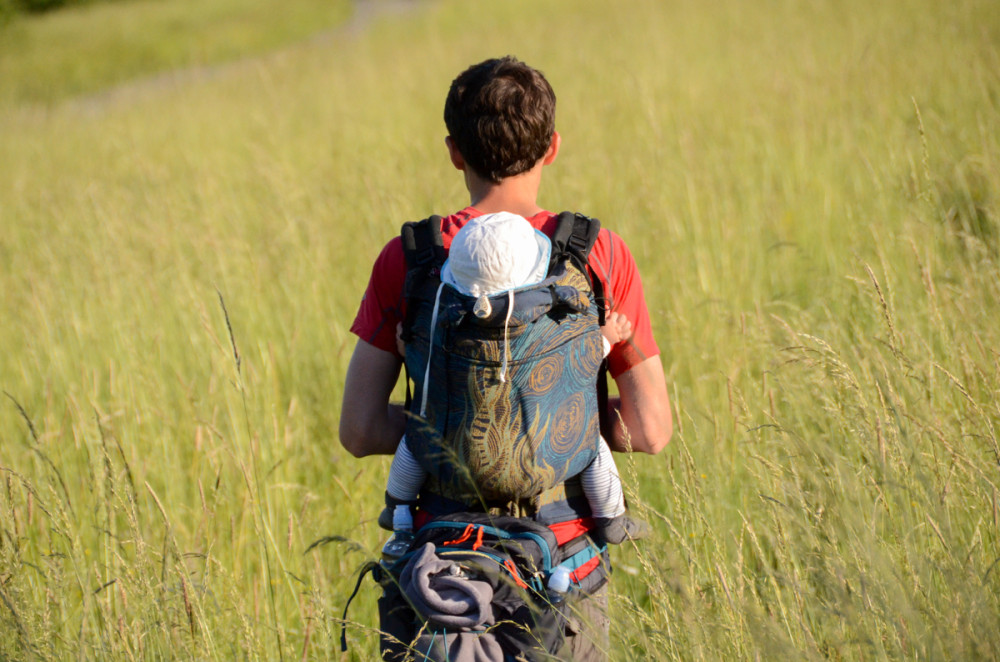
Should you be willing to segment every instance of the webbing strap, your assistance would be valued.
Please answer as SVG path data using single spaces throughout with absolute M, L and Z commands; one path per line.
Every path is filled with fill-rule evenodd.
M 358 579 L 353 591 L 348 599 L 344 609 L 341 621 L 341 648 L 342 652 L 347 652 L 347 638 L 346 631 L 347 615 L 350 604 L 356 596 L 360 588 L 363 578 L 370 572 L 374 572 L 380 565 L 374 561 L 369 561 L 363 565 L 359 573 Z
M 521 577 L 516 565 L 512 559 L 508 559 L 502 563 L 517 586 L 523 589 L 527 589 L 529 586 Z
M 600 563 L 600 557 L 596 556 L 569 575 L 571 580 L 571 581 L 578 584 L 584 578 L 597 568 Z
M 460 536 L 456 538 L 442 543 L 444 545 L 453 545 L 462 543 L 468 540 L 472 536 L 472 531 L 476 528 L 475 525 L 470 523 L 465 528 Z
M 603 553 L 607 548 L 603 546 L 599 548 L 592 544 L 586 546 L 578 552 L 563 560 L 559 565 L 564 566 L 570 570 L 575 571 L 589 562 L 595 557 Z

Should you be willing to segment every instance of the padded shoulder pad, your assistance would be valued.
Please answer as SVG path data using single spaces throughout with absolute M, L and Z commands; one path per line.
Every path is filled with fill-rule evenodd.
M 568 255 L 576 258 L 579 264 L 585 264 L 600 232 L 600 221 L 582 214 L 565 211 L 558 215 L 556 228 L 552 238 L 552 263 L 550 267 Z
M 434 215 L 417 222 L 408 222 L 403 225 L 401 231 L 401 237 L 407 269 L 424 268 L 443 263 L 445 256 L 441 234 L 441 216 Z

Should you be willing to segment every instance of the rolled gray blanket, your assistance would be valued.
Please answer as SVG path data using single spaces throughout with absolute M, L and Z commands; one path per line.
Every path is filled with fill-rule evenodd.
M 400 586 L 418 614 L 427 624 L 413 646 L 430 660 L 458 662 L 503 662 L 503 653 L 495 638 L 487 629 L 495 623 L 491 605 L 493 590 L 489 583 L 474 579 L 466 575 L 457 563 L 438 557 L 433 543 L 427 543 L 408 563 L 400 578 Z

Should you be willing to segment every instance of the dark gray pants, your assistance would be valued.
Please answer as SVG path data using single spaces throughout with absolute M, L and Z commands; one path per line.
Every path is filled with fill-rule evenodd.
M 573 604 L 567 628 L 567 638 L 559 653 L 559 659 L 574 662 L 606 662 L 609 645 L 609 633 L 610 621 L 608 617 L 608 585 L 605 585 L 590 596 Z

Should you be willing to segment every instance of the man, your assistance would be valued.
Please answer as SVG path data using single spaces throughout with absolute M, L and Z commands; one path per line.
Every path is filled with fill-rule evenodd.
M 471 205 L 441 220 L 444 249 L 467 220 L 481 215 L 505 211 L 522 216 L 548 236 L 555 230 L 556 215 L 538 206 L 537 199 L 543 168 L 555 162 L 562 139 L 554 127 L 555 95 L 542 73 L 510 57 L 483 61 L 460 74 L 451 85 L 445 105 L 445 121 L 449 134 L 445 141 L 451 163 L 463 174 Z M 664 375 L 635 263 L 625 243 L 613 232 L 602 230 L 590 255 L 589 267 L 602 282 L 607 312 L 623 314 L 632 324 L 633 336 L 613 346 L 608 357 L 609 371 L 618 388 L 619 396 L 610 399 L 605 438 L 613 450 L 657 453 L 667 444 L 673 429 Z M 388 243 L 377 259 L 352 330 L 359 338 L 348 369 L 340 423 L 341 444 L 356 457 L 394 453 L 406 426 L 402 407 L 388 402 L 403 363 L 396 346 L 396 329 L 406 313 L 403 292 L 406 268 L 401 242 L 398 236 Z M 593 598 L 582 602 L 581 609 L 596 628 L 596 636 L 572 636 L 581 626 L 572 623 L 566 653 L 579 660 L 603 660 L 600 649 L 606 640 L 606 593 L 602 590 Z M 562 543 L 586 533 L 592 524 L 586 511 L 574 506 L 563 521 L 548 522 Z M 571 487 L 567 481 L 566 494 L 555 498 L 568 503 Z

